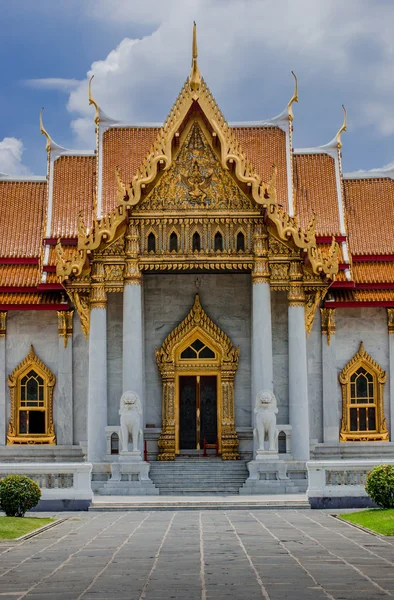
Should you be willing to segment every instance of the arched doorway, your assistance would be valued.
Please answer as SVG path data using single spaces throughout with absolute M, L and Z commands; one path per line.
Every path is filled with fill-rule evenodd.
M 185 319 L 166 338 L 160 350 L 156 350 L 156 356 L 163 383 L 162 410 L 162 429 L 159 441 L 159 451 L 158 460 L 174 460 L 176 455 L 182 450 L 202 448 L 204 438 L 210 443 L 218 438 L 219 452 L 224 460 L 239 460 L 238 443 L 234 418 L 234 377 L 238 366 L 239 348 L 234 348 L 229 337 L 214 324 L 201 307 L 199 296 L 196 295 L 194 305 Z

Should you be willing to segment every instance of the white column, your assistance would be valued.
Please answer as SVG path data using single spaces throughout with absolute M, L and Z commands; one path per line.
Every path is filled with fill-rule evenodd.
M 336 364 L 336 348 L 335 325 L 335 309 L 323 308 L 321 309 L 322 355 L 322 371 L 323 393 L 323 441 L 330 443 L 339 441 L 340 421 L 340 397 Z
M 256 397 L 259 392 L 265 389 L 273 391 L 273 366 L 272 343 L 271 305 L 270 290 L 270 284 L 267 282 L 254 282 L 252 286 L 252 396 L 253 410 Z
M 55 392 L 54 413 L 56 440 L 58 445 L 73 445 L 73 379 L 72 356 L 72 327 L 73 311 L 58 311 L 59 344 L 58 355 L 58 371 Z
M 305 319 L 304 294 L 302 287 L 292 287 L 289 293 L 288 322 L 289 354 L 289 408 L 290 424 L 292 428 L 292 438 L 291 451 L 294 458 L 301 460 L 308 460 L 310 455 L 309 446 L 310 435 L 309 428 L 308 387 L 306 341 Z
M 103 462 L 106 452 L 106 442 L 105 429 L 107 425 L 107 320 L 106 297 L 103 285 L 92 284 L 91 301 L 89 343 L 88 399 L 88 462 Z M 97 270 L 101 276 L 101 266 L 93 265 L 93 270 Z M 92 275 L 93 280 L 98 280 L 98 276 Z
M 390 397 L 390 441 L 393 442 L 394 440 L 394 308 L 388 308 L 387 311 L 388 316 L 389 358 L 389 368 L 390 390 L 389 389 Z
M 0 446 L 6 445 L 7 419 L 7 409 L 6 400 L 7 396 L 6 373 L 6 326 L 7 312 L 0 311 L 0 316 Z

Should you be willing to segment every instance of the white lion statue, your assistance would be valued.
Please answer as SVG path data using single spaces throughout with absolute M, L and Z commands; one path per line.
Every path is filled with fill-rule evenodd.
M 141 401 L 137 393 L 130 391 L 125 391 L 121 397 L 120 402 L 120 408 L 119 412 L 120 418 L 120 433 L 121 451 L 128 452 L 129 435 L 131 437 L 132 447 L 134 452 L 139 450 L 139 440 L 142 435 L 141 423 L 142 409 Z
M 269 451 L 277 451 L 277 440 L 278 434 L 276 424 L 276 415 L 278 411 L 276 398 L 273 392 L 269 390 L 262 390 L 256 397 L 255 411 L 256 417 L 256 426 L 254 430 L 254 435 L 257 439 L 258 443 L 258 450 L 264 450 L 264 445 L 265 437 L 267 437 L 269 444 Z

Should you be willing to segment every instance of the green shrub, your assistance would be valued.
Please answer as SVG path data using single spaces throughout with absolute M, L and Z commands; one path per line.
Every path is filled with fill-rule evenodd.
M 36 506 L 40 499 L 41 495 L 41 491 L 38 485 L 30 478 L 24 475 L 9 475 L 0 480 L 0 509 L 4 511 L 7 516 L 18 517 L 23 517 L 26 511 Z
M 381 508 L 394 508 L 394 466 L 386 464 L 382 465 L 376 466 L 367 474 L 367 478 L 365 487 L 366 491 L 373 501 Z

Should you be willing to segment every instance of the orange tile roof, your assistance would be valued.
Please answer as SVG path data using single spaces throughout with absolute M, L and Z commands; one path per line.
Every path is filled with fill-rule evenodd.
M 16 264 L 12 265 L 0 265 L 0 286 L 5 287 L 30 287 L 37 286 L 41 281 L 41 271 L 39 265 L 27 265 Z
M 360 283 L 394 283 L 394 262 L 367 262 L 363 263 L 359 262 L 354 262 L 352 270 L 355 282 Z
M 53 198 L 51 232 L 50 237 L 76 237 L 78 232 L 77 225 L 79 212 L 81 211 L 85 225 L 90 227 L 92 222 L 96 175 L 96 156 L 60 156 L 54 163 L 54 175 Z
M 136 127 L 130 128 L 111 128 L 104 132 L 103 137 L 103 146 L 102 199 L 102 211 L 103 215 L 108 214 L 112 209 L 116 207 L 116 193 L 115 170 L 119 166 L 122 180 L 126 183 L 130 183 L 137 170 L 142 164 L 154 141 L 159 131 L 159 128 Z
M 245 127 L 232 127 L 241 145 L 242 150 L 260 175 L 264 182 L 269 182 L 272 176 L 273 168 L 274 163 L 277 167 L 277 196 L 278 202 L 287 212 L 288 208 L 287 174 L 286 155 L 286 135 L 284 131 L 277 127 Z
M 340 231 L 337 190 L 334 159 L 326 154 L 296 154 L 293 158 L 293 180 L 295 200 L 295 212 L 298 216 L 301 227 L 305 228 L 309 223 L 312 213 L 315 212 L 317 217 L 317 235 L 339 235 Z
M 378 289 L 376 290 L 331 290 L 334 294 L 334 301 L 341 302 L 394 302 L 394 289 Z M 330 303 L 328 301 L 325 306 L 329 307 Z
M 60 304 L 60 299 L 59 294 L 53 293 L 0 293 L 0 304 L 22 305 L 27 304 L 37 305 L 42 304 Z
M 40 257 L 42 237 L 47 200 L 47 183 L 34 181 L 15 182 L 11 181 L 0 181 L 0 257 Z
M 350 247 L 353 254 L 394 254 L 394 181 L 388 178 L 380 178 L 376 179 L 344 179 L 345 203 Z

